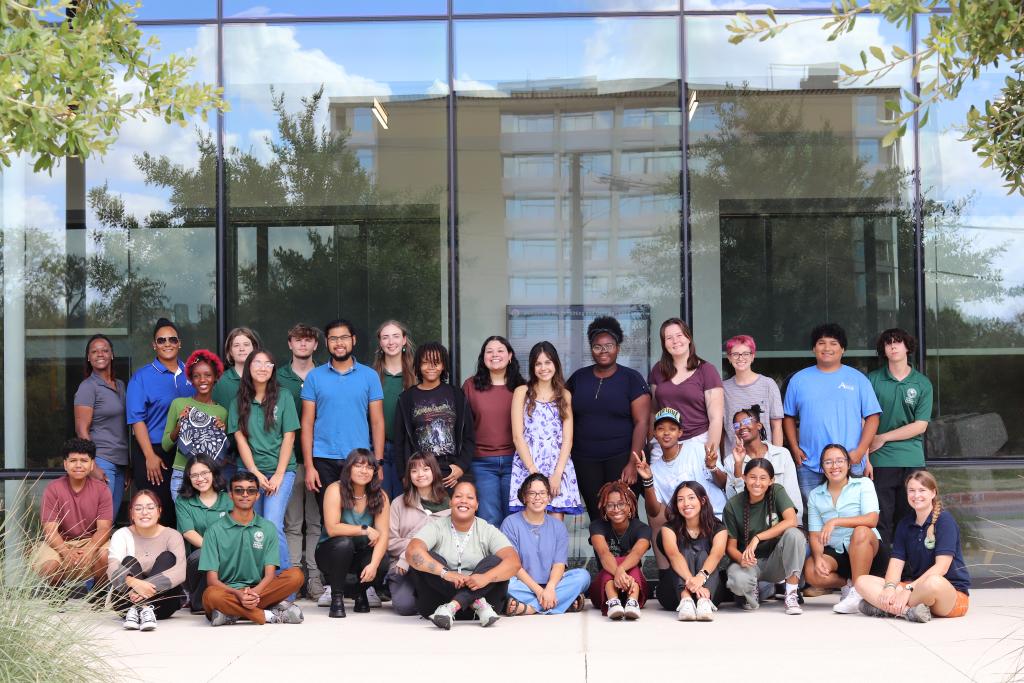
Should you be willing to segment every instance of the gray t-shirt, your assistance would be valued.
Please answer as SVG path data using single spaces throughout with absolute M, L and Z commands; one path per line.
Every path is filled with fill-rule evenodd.
M 117 465 L 123 466 L 128 464 L 128 437 L 126 424 L 125 385 L 122 380 L 115 380 L 116 389 L 110 386 L 94 372 L 88 376 L 79 386 L 74 397 L 74 405 L 93 408 L 93 413 L 90 431 L 91 440 L 96 444 L 97 456 Z
M 508 538 L 497 528 L 480 518 L 476 518 L 470 530 L 464 533 L 455 530 L 449 517 L 431 519 L 414 537 L 424 542 L 428 550 L 435 552 L 445 558 L 448 568 L 463 573 L 471 573 L 480 561 L 501 549 L 512 545 Z
M 725 442 L 723 452 L 730 453 L 735 443 L 735 432 L 733 428 L 733 417 L 737 411 L 747 409 L 756 404 L 761 407 L 761 421 L 767 434 L 766 442 L 771 443 L 772 435 L 770 420 L 775 419 L 783 419 L 784 415 L 780 390 L 775 380 L 760 374 L 752 384 L 740 386 L 736 383 L 735 376 L 723 381 L 725 400 L 724 428 L 723 433 Z

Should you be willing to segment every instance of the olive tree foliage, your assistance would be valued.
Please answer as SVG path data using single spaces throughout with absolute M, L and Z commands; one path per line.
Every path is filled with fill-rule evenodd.
M 885 102 L 893 117 L 881 122 L 894 126 L 882 141 L 888 146 L 906 132 L 908 123 L 918 114 L 921 127 L 926 124 L 931 106 L 942 101 L 956 100 L 965 84 L 977 78 L 989 69 L 1007 64 L 1011 72 L 1004 80 L 1002 89 L 982 104 L 971 104 L 963 124 L 962 139 L 972 144 L 973 151 L 982 159 L 982 167 L 993 167 L 1001 174 L 1009 193 L 1024 194 L 1024 51 L 1024 4 L 1019 0 L 948 0 L 948 11 L 936 0 L 834 0 L 830 16 L 800 18 L 782 22 L 771 9 L 765 11 L 766 18 L 756 18 L 739 12 L 727 28 L 733 34 L 729 41 L 737 45 L 747 39 L 769 40 L 796 23 L 820 22 L 830 42 L 852 32 L 859 16 L 872 13 L 899 27 L 908 28 L 918 14 L 927 17 L 927 30 L 922 30 L 919 43 L 911 53 L 895 44 L 887 49 L 873 44 L 860 51 L 860 64 L 842 64 L 841 84 L 870 84 L 900 65 L 910 64 L 916 84 L 915 91 L 903 90 L 901 97 Z
M 172 54 L 162 61 L 152 59 L 159 42 L 153 37 L 146 39 L 133 20 L 138 5 L 109 0 L 0 0 L 0 165 L 9 166 L 13 155 L 23 154 L 34 161 L 34 171 L 49 170 L 63 157 L 86 158 L 92 154 L 103 154 L 116 139 L 122 122 L 131 118 L 156 118 L 185 125 L 191 115 L 205 115 L 212 108 L 225 109 L 218 87 L 187 82 L 195 60 Z

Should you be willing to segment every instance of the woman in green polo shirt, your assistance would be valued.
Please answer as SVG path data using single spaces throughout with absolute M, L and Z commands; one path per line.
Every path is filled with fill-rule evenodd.
M 225 429 L 227 418 L 227 408 L 217 403 L 213 397 L 213 390 L 224 369 L 221 361 L 214 353 L 206 349 L 198 349 L 189 356 L 185 364 L 185 374 L 196 390 L 193 397 L 181 397 L 174 399 L 170 406 L 161 445 L 166 453 L 176 448 L 179 433 L 190 409 L 194 408 L 214 418 L 214 425 L 221 430 Z M 185 467 L 188 456 L 176 450 L 173 462 L 170 487 L 172 499 L 176 501 L 183 484 Z
M 206 572 L 200 572 L 198 568 L 204 537 L 209 527 L 234 508 L 217 463 L 206 455 L 199 455 L 189 459 L 184 471 L 184 481 L 175 504 L 178 530 L 185 539 L 187 551 L 185 588 L 189 595 L 193 615 L 203 613 L 202 595 L 206 587 Z
M 296 462 L 294 451 L 295 434 L 300 426 L 293 399 L 287 390 L 281 390 L 278 384 L 274 359 L 270 351 L 260 350 L 249 355 L 245 362 L 237 399 L 229 407 L 228 432 L 234 436 L 242 466 L 255 475 L 262 493 L 254 506 L 254 512 L 268 520 L 277 529 L 281 571 L 290 568 L 290 557 L 284 531 L 284 517 L 295 478 Z

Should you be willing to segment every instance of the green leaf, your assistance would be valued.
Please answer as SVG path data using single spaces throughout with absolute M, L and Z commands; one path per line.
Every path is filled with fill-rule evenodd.
M 875 46 L 870 46 L 869 48 L 872 54 L 877 60 L 883 64 L 887 62 L 886 56 L 884 52 L 881 47 Z

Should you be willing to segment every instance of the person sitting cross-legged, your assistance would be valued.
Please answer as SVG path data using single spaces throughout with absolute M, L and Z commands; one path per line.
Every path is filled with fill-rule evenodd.
M 118 612 L 124 612 L 124 629 L 150 631 L 156 629 L 158 620 L 167 619 L 181 607 L 183 594 L 181 586 L 187 574 L 183 536 L 175 529 L 163 526 L 159 523 L 162 504 L 158 495 L 152 490 L 144 489 L 134 494 L 129 505 L 131 525 L 120 529 L 113 534 L 109 546 L 107 573 L 110 583 L 111 606 Z
M 507 594 L 508 581 L 521 567 L 519 557 L 507 537 L 494 527 L 476 515 L 478 504 L 474 483 L 461 481 L 457 483 L 452 492 L 450 517 L 434 519 L 426 524 L 409 543 L 406 554 L 416 590 L 418 613 L 444 630 L 449 630 L 458 613 L 472 609 L 484 628 L 493 624 L 500 618 L 493 606 L 502 604 Z
M 233 505 L 232 511 L 210 526 L 204 535 L 199 570 L 207 572 L 207 587 L 202 597 L 205 614 L 213 627 L 232 624 L 242 617 L 258 624 L 271 623 L 302 623 L 303 615 L 299 606 L 282 601 L 301 587 L 304 579 L 301 569 L 294 567 L 275 574 L 279 560 L 278 535 L 273 524 L 254 514 L 253 506 L 259 496 L 259 484 L 255 475 L 247 471 L 239 471 L 231 478 L 229 490 Z
M 49 484 L 43 493 L 40 514 L 45 539 L 34 548 L 31 562 L 32 568 L 50 584 L 55 586 L 70 582 L 92 579 L 97 583 L 105 582 L 107 565 L 107 544 L 113 523 L 112 496 L 106 484 L 91 476 L 95 463 L 96 446 L 92 441 L 73 437 L 62 445 L 63 464 L 66 474 Z M 79 588 L 71 593 L 78 598 Z
M 588 572 L 584 568 L 567 569 L 569 536 L 564 524 L 547 511 L 552 492 L 550 481 L 542 472 L 534 472 L 526 477 L 519 488 L 518 499 L 525 507 L 522 511 L 507 517 L 501 527 L 502 532 L 509 538 L 520 557 L 523 566 L 510 581 L 507 616 L 536 614 L 558 614 L 581 611 L 585 606 L 585 592 L 591 580 Z

